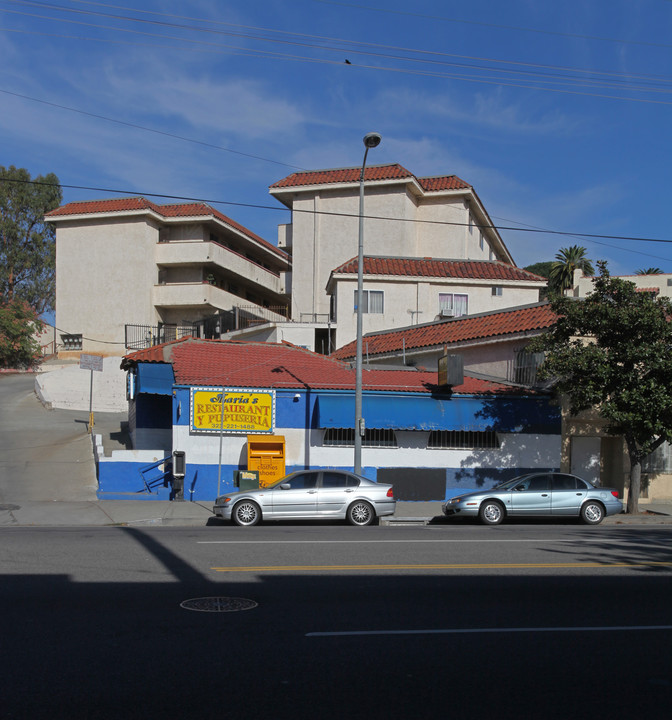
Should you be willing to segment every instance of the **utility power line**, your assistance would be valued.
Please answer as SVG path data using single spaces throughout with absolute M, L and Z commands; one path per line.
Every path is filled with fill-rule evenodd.
M 82 4 L 154 15 L 245 30 L 223 30 L 171 22 L 64 7 L 56 4 L 26 0 L 9 0 L 15 4 L 83 15 L 87 15 L 164 28 L 242 38 L 253 41 L 297 46 L 312 49 L 373 57 L 389 61 L 450 67 L 473 73 L 469 75 L 426 71 L 395 67 L 347 62 L 361 69 L 401 73 L 563 93 L 658 104 L 672 104 L 668 101 L 567 90 L 560 86 L 615 90 L 628 90 L 634 92 L 671 93 L 670 78 L 663 76 L 629 74 L 473 56 L 380 44 L 353 41 L 346 39 L 291 32 L 267 28 L 191 18 L 98 3 L 80 2 Z M 343 64 L 341 58 L 337 61 L 273 51 L 234 47 L 236 52 L 301 62 Z M 97 25 L 61 18 L 43 16 L 11 10 L 7 11 L 45 19 L 91 26 L 113 32 L 131 33 L 166 38 L 166 36 L 123 28 Z M 209 45 L 213 44 L 182 37 L 168 37 L 174 41 Z M 482 72 L 499 73 L 501 78 L 472 74 Z M 249 30 L 275 35 L 275 37 L 249 33 Z M 402 55 L 392 55 L 381 50 L 405 53 Z M 316 40 L 318 44 L 305 42 L 309 39 Z M 216 43 L 217 47 L 232 47 Z M 107 41 L 96 37 L 95 41 Z
M 84 190 L 136 197 L 152 197 L 185 202 L 194 202 L 212 205 L 222 205 L 280 212 L 290 212 L 288 208 L 241 202 L 157 193 L 88 186 L 74 185 L 59 183 L 60 188 Z M 667 244 L 672 244 L 672 239 L 614 235 L 572 231 L 564 231 L 539 228 L 532 226 L 511 226 L 487 224 L 476 224 L 479 229 L 492 229 L 498 231 L 511 231 L 572 237 L 588 239 L 617 240 L 639 242 L 649 242 Z M 364 219 L 401 223 L 416 223 L 441 226 L 469 227 L 469 223 L 461 222 L 399 218 L 364 214 Z M 304 210 L 295 208 L 290 211 L 294 214 L 303 214 L 329 216 L 358 219 L 359 213 L 343 213 L 314 210 Z M 3 178 L 0 182 L 10 182 L 54 187 L 52 183 Z M 623 250 L 627 248 L 617 248 Z

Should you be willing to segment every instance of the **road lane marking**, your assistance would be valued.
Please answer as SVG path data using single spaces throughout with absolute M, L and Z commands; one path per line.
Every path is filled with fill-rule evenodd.
M 534 543 L 546 542 L 548 543 L 577 542 L 585 543 L 585 538 L 544 538 L 522 539 L 470 539 L 466 538 L 458 539 L 403 539 L 367 540 L 231 540 L 209 541 L 196 541 L 196 544 L 248 544 L 275 545 L 304 544 L 308 545 L 325 544 L 430 544 L 461 544 L 466 543 L 473 544 Z M 605 539 L 599 538 L 599 544 L 624 544 L 623 539 Z M 646 542 L 647 546 L 653 547 L 658 545 Z M 632 543 L 644 543 L 644 541 L 636 541 Z M 669 547 L 661 543 L 659 547 Z
M 633 626 L 573 627 L 538 627 L 504 628 L 436 629 L 406 630 L 384 630 L 350 631 L 314 632 L 306 633 L 304 637 L 342 637 L 346 636 L 401 635 L 455 634 L 496 634 L 519 633 L 562 632 L 611 632 L 634 631 L 649 631 L 672 630 L 672 625 L 656 625 L 652 626 Z
M 383 564 L 361 565 L 291 565 L 214 567 L 210 569 L 216 572 L 286 572 L 290 571 L 299 572 L 357 570 L 371 571 L 376 570 L 486 570 L 513 569 L 568 569 L 601 568 L 636 567 L 672 567 L 672 562 L 650 561 L 652 562 L 613 562 L 559 563 L 492 563 L 482 564 L 478 563 L 468 564 Z

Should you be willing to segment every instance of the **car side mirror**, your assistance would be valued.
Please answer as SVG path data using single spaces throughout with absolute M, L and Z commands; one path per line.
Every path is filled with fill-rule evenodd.
M 280 485 L 280 489 L 283 490 L 287 490 L 291 489 L 291 485 L 288 483 L 283 483 Z

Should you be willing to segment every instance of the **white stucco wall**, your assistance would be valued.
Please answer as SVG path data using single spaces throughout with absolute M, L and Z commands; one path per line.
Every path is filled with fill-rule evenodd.
M 560 435 L 499 434 L 500 448 L 495 450 L 426 449 L 429 432 L 412 432 L 396 431 L 398 447 L 373 448 L 365 446 L 362 450 L 362 465 L 372 467 L 465 468 L 494 467 L 498 468 L 535 467 L 559 467 L 561 440 Z M 277 428 L 275 434 L 285 437 L 286 466 L 335 467 L 352 465 L 354 448 L 350 447 L 327 447 L 323 445 L 324 430 L 316 429 L 309 431 L 308 443 L 304 429 Z M 186 452 L 187 462 L 218 465 L 219 460 L 219 437 L 190 434 L 187 426 L 175 426 L 173 432 L 173 448 Z M 225 435 L 222 444 L 222 465 L 245 465 L 247 456 L 247 437 L 243 435 Z
M 468 315 L 498 310 L 538 302 L 540 283 L 519 283 L 476 280 L 470 281 L 448 279 L 444 281 L 394 276 L 383 277 L 366 275 L 364 279 L 363 289 L 384 292 L 384 313 L 364 313 L 362 320 L 364 334 L 430 322 L 439 319 L 439 295 L 443 293 L 467 294 L 468 298 Z M 357 283 L 355 275 L 340 277 L 334 281 L 336 300 L 336 348 L 342 347 L 356 338 L 356 316 L 354 300 Z M 502 287 L 502 295 L 494 296 L 491 289 L 495 286 Z
M 119 220 L 107 218 L 103 221 L 93 221 L 89 224 L 60 222 L 57 231 L 56 258 L 56 324 L 59 333 L 83 334 L 83 351 L 106 355 L 120 355 L 124 349 L 124 325 L 129 324 L 156 324 L 157 318 L 152 301 L 152 289 L 157 280 L 157 271 L 154 259 L 154 250 L 159 230 L 144 218 Z
M 654 288 L 658 290 L 658 295 L 662 297 L 672 297 L 672 274 L 659 274 L 655 275 L 643 275 L 615 276 L 633 283 L 639 288 Z M 584 298 L 594 290 L 593 277 L 585 276 L 579 271 L 575 270 L 573 296 Z
M 488 259 L 488 252 L 478 250 L 478 228 L 469 233 L 468 224 L 469 212 L 461 195 L 431 199 L 418 206 L 417 199 L 409 194 L 403 185 L 366 186 L 364 205 L 364 251 L 366 255 L 380 255 L 406 257 L 428 257 Z M 324 290 L 331 271 L 358 254 L 359 224 L 359 195 L 357 189 L 296 193 L 291 233 L 293 252 L 293 287 L 292 291 L 293 317 L 298 319 L 301 313 L 329 313 L 329 300 Z

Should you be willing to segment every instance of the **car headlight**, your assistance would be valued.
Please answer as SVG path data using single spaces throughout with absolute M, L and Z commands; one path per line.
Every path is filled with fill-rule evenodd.
M 227 496 L 221 496 L 216 499 L 215 505 L 224 505 L 230 502 L 231 498 Z
M 450 499 L 450 504 L 457 504 L 461 502 L 462 498 L 458 497 L 457 497 Z

